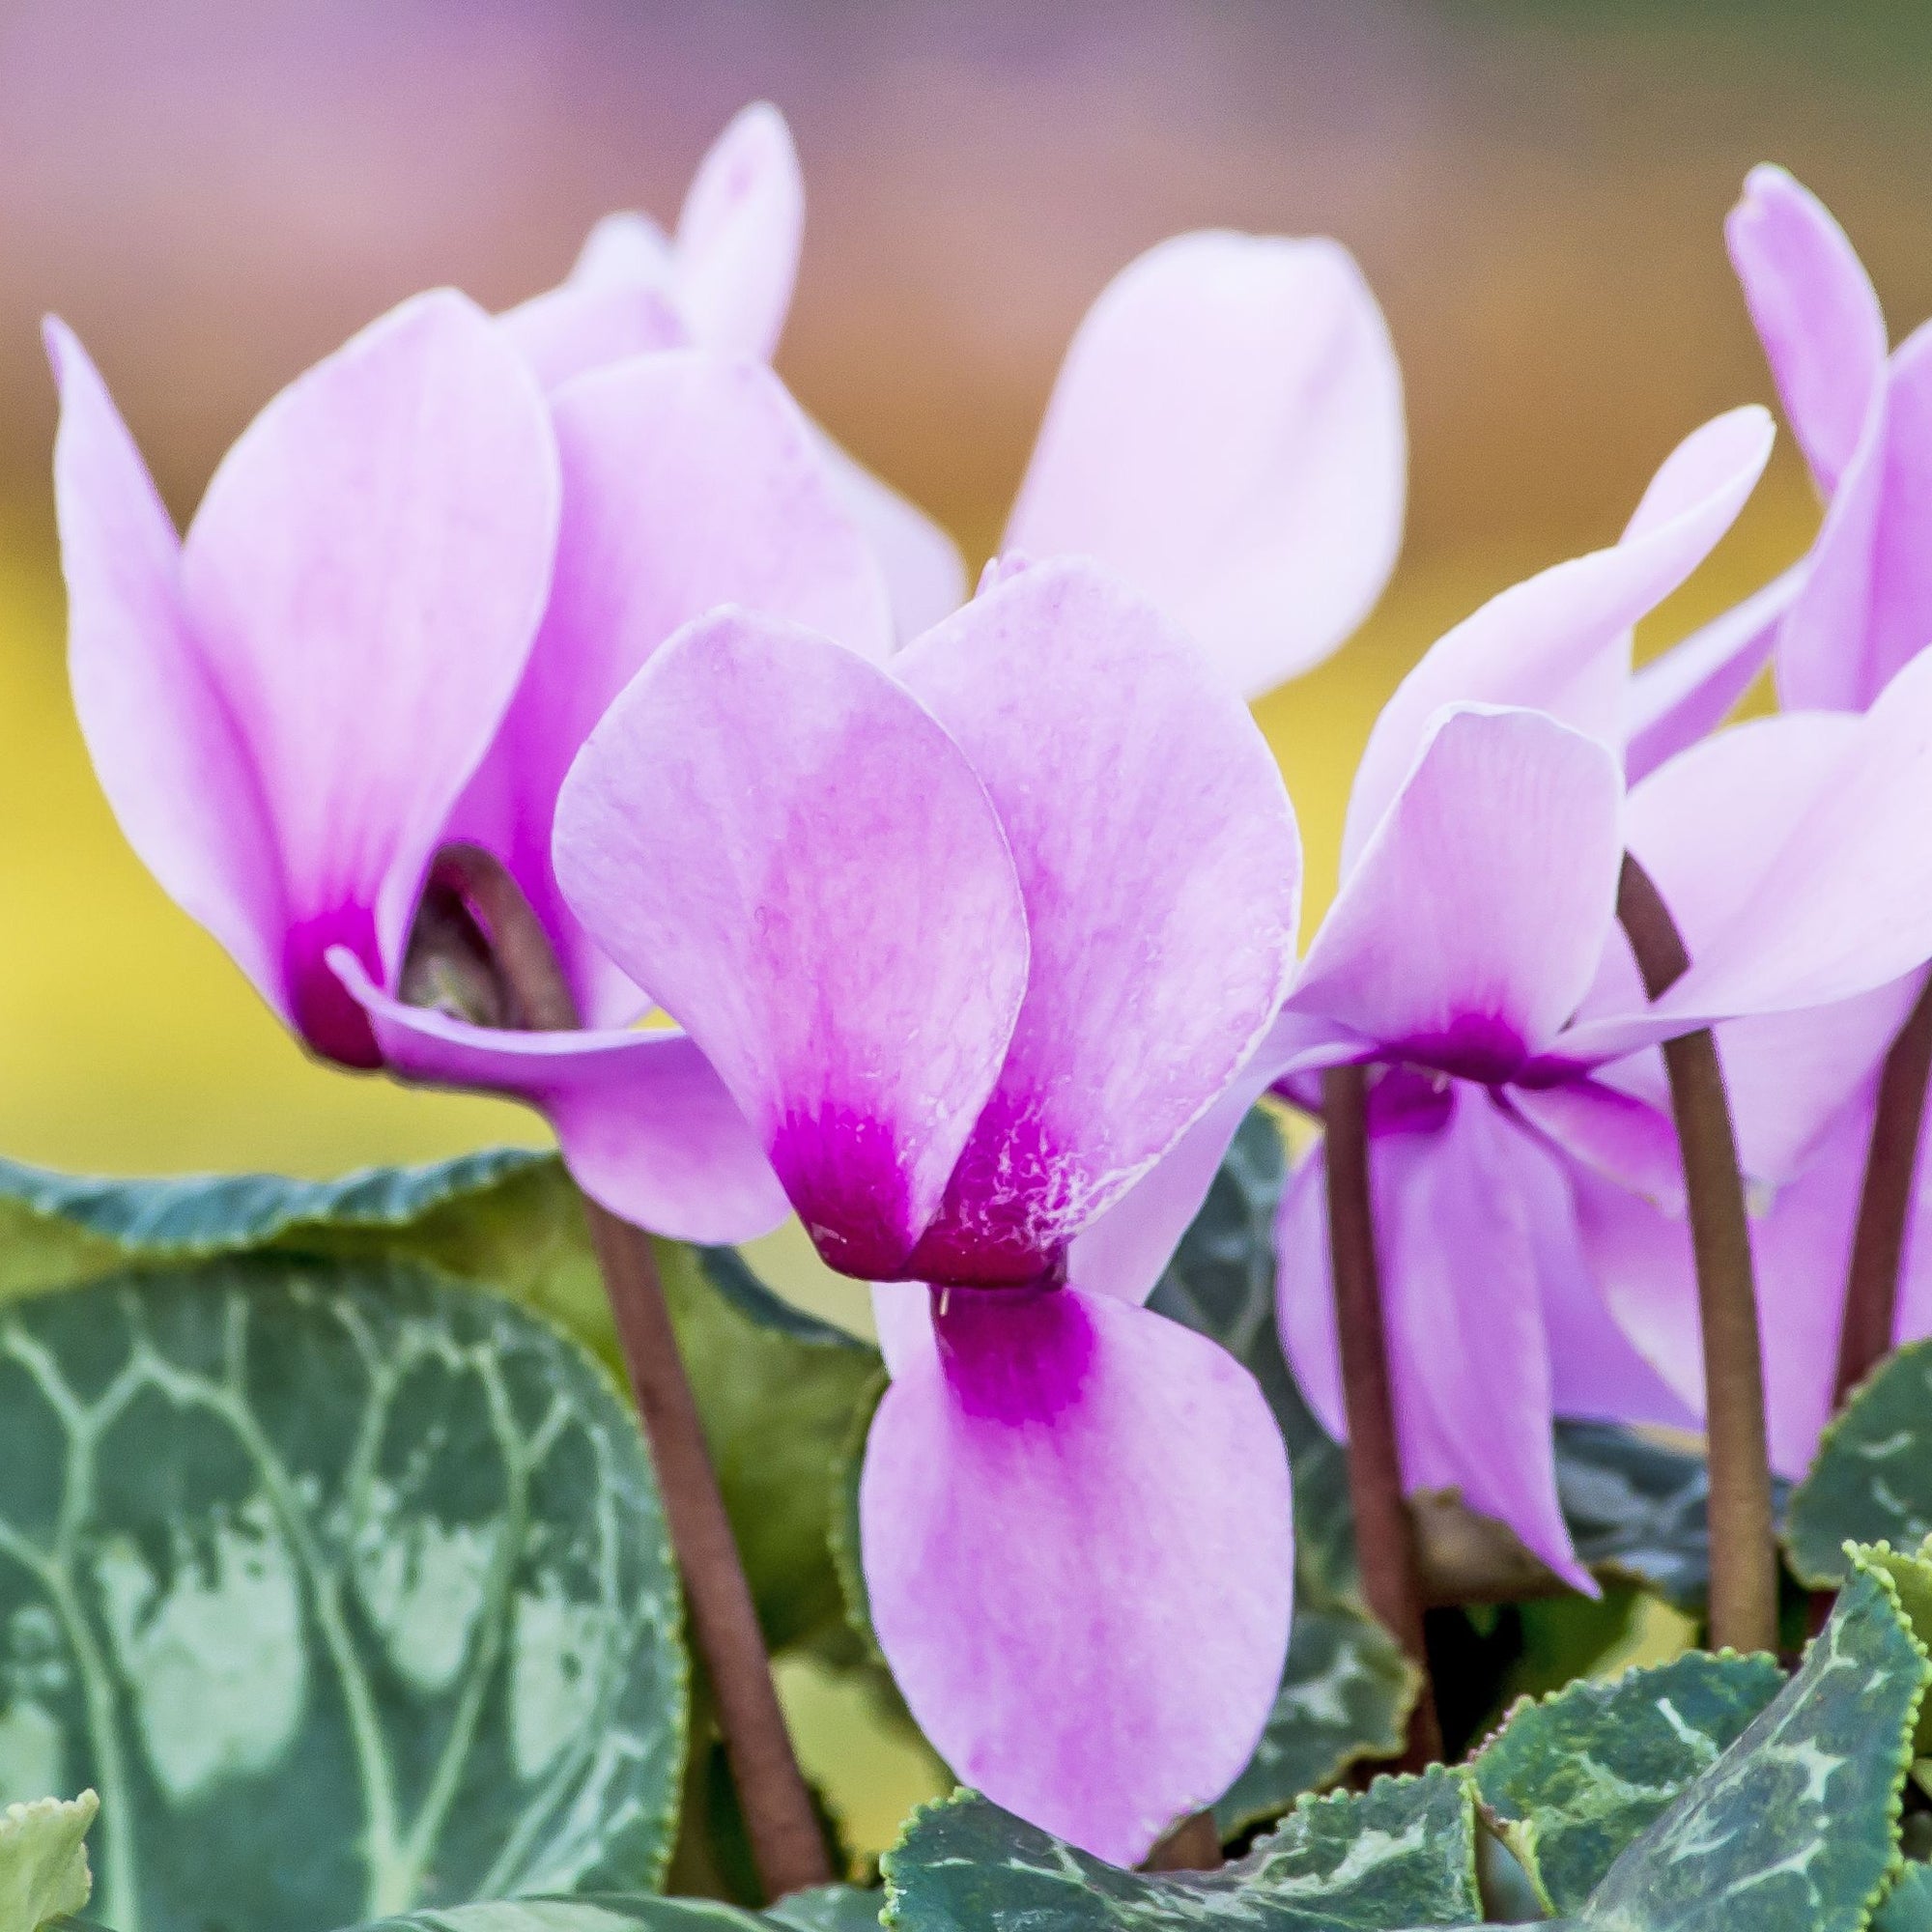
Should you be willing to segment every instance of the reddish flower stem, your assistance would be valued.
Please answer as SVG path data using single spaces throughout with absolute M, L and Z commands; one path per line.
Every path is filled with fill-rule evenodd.
M 1419 1671 L 1420 1684 L 1401 1768 L 1415 1771 L 1442 1756 L 1442 1740 L 1427 1659 L 1416 1529 L 1406 1499 L 1397 1439 L 1373 1217 L 1364 1067 L 1353 1065 L 1327 1070 L 1322 1080 L 1328 1221 L 1344 1402 L 1348 1426 L 1348 1471 L 1364 1597 L 1372 1613 L 1390 1631 Z
M 826 1848 L 777 1694 L 753 1602 L 710 1457 L 647 1235 L 585 1197 L 583 1206 L 664 1500 L 668 1529 L 683 1576 L 692 1634 L 708 1678 L 760 1883 L 771 1900 L 833 1879 Z M 476 921 L 501 985 L 505 1024 L 529 1031 L 568 1031 L 580 1024 L 576 1004 L 549 940 L 519 887 L 493 856 L 471 845 L 444 846 L 432 872 L 431 890 L 454 895 Z
M 1710 1643 L 1742 1651 L 1776 1651 L 1777 1643 L 1777 1562 L 1766 1428 L 1762 1353 L 1745 1195 L 1724 1083 L 1714 1036 L 1708 1027 L 1668 1041 L 1662 1046 L 1682 1160 L 1697 1282 L 1705 1372 L 1709 1481 Z M 1616 907 L 1649 997 L 1655 1000 L 1688 969 L 1690 959 L 1657 886 L 1633 856 L 1625 855 Z
M 1932 1073 L 1932 981 L 1928 980 L 1888 1053 L 1881 1074 L 1848 1273 L 1834 1384 L 1834 1410 L 1891 1348 L 1901 1264 L 1912 1200 L 1928 1080 Z

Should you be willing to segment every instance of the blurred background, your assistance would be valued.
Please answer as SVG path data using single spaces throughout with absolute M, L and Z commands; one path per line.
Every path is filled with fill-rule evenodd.
M 1388 313 L 1407 382 L 1413 485 L 1406 558 L 1379 611 L 1337 660 L 1262 705 L 1309 837 L 1311 916 L 1328 895 L 1347 778 L 1379 701 L 1432 638 L 1515 578 L 1613 538 L 1657 462 L 1698 420 L 1772 391 L 1721 249 L 1720 221 L 1753 161 L 1781 159 L 1833 207 L 1870 265 L 1897 336 L 1932 310 L 1932 8 L 1792 0 L 1223 0 L 1192 6 L 1135 0 L 664 5 L 590 0 L 0 0 L 0 1152 L 68 1167 L 129 1172 L 244 1166 L 318 1174 L 542 1133 L 508 1106 L 414 1094 L 306 1064 L 213 943 L 166 901 L 125 847 L 92 781 L 68 702 L 48 475 L 54 411 L 36 324 L 57 309 L 87 340 L 184 521 L 223 448 L 280 384 L 416 288 L 449 282 L 498 307 L 556 281 L 598 214 L 630 205 L 673 217 L 693 164 L 734 108 L 760 96 L 783 107 L 801 146 L 810 201 L 802 281 L 780 365 L 804 403 L 848 445 L 949 524 L 976 565 L 994 543 L 1066 337 L 1107 277 L 1153 240 L 1200 224 L 1338 237 L 1356 252 Z M 1794 454 L 1785 446 L 1736 534 L 1644 636 L 1653 649 L 1769 576 L 1806 542 L 1816 516 Z M 922 1767 L 855 1762 L 846 1721 L 805 1678 L 790 1685 L 814 1767 L 841 1785 L 861 1842 L 884 1842 Z

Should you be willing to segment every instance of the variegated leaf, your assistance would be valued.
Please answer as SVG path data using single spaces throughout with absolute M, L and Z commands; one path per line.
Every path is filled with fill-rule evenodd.
M 1247 1856 L 1214 1872 L 1146 1875 L 1108 1865 L 1025 1824 L 975 1795 L 963 1794 L 921 1811 L 886 1860 L 887 1925 L 907 1932 L 1345 1932 L 1469 1924 L 1479 1919 L 1472 1792 L 1463 1776 L 1438 1766 L 1420 1778 L 1378 1778 L 1366 1793 L 1304 1798 Z
M 1886 1563 L 1861 1556 L 1830 1620 L 1794 1677 L 1706 1773 L 1690 1785 L 1617 1859 L 1578 1916 L 1579 1923 L 1607 1932 L 1861 1932 L 1889 1881 L 1895 1861 L 1894 1823 L 1919 1704 L 1932 1671 Z
M 1619 1854 L 1696 1777 L 1702 1775 L 1782 1688 L 1785 1676 L 1772 1658 L 1691 1653 L 1653 1668 L 1632 1670 L 1613 1682 L 1577 1681 L 1548 1698 L 1520 1705 L 1471 1762 L 1480 1796 L 1548 1908 L 1558 1913 L 1578 1911 Z
M 94 1915 L 120 1932 L 339 1925 L 434 1902 L 526 1891 L 653 1886 L 669 1848 L 688 1695 L 675 1581 L 654 1482 L 635 1421 L 601 1369 L 566 1338 L 497 1296 L 453 1286 L 412 1264 L 255 1256 L 112 1277 L 0 1309 L 0 1796 L 90 1783 L 101 1793 Z

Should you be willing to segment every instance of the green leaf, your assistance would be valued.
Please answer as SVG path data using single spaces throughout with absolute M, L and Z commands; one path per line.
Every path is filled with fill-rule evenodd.
M 1393 1638 L 1375 1621 L 1350 1605 L 1297 1605 L 1282 1686 L 1252 1761 L 1213 1809 L 1223 1839 L 1229 1841 L 1252 1825 L 1279 1815 L 1297 1795 L 1329 1785 L 1355 1762 L 1398 1756 L 1406 1742 L 1407 1714 L 1419 1687 L 1418 1674 Z
M 1710 1769 L 1688 1787 L 1618 1858 L 1578 1917 L 1583 1925 L 1630 1932 L 1861 1932 L 1893 1869 L 1895 1822 L 1918 1708 L 1932 1669 L 1886 1568 L 1861 1557 L 1832 1617 L 1796 1675 Z
M 92 1882 L 84 1841 L 100 1804 L 92 1789 L 70 1801 L 48 1798 L 11 1804 L 0 1817 L 0 1926 L 7 1932 L 33 1932 L 45 1921 L 78 1913 L 90 1900 Z
M 1631 1670 L 1611 1684 L 1580 1680 L 1543 1701 L 1521 1704 L 1470 1763 L 1480 1795 L 1549 1911 L 1578 1911 L 1620 1852 L 1725 1749 L 1783 1687 L 1785 1676 L 1772 1658 L 1690 1653 L 1654 1668 Z
M 1786 1546 L 1799 1578 L 1813 1589 L 1837 1585 L 1846 1574 L 1843 1544 L 1886 1542 L 1897 1549 L 1916 1548 L 1932 1529 L 1932 1340 L 1901 1347 L 1879 1366 L 1826 1430 L 1816 1459 L 1792 1496 L 1785 1531 Z
M 356 1932 L 772 1932 L 773 1927 L 787 1927 L 792 1932 L 868 1932 L 877 1925 L 883 1894 L 847 1886 L 828 1886 L 793 1894 L 763 1914 L 711 1900 L 626 1894 L 486 1902 L 416 1913 L 360 1929 Z
M 1896 1882 L 1872 1919 L 1870 1932 L 1932 1932 L 1932 1869 L 1923 1864 L 1908 1862 L 1903 1867 Z
M 1471 1789 L 1463 1775 L 1437 1766 L 1419 1778 L 1378 1778 L 1366 1793 L 1304 1798 L 1246 1857 L 1213 1872 L 1153 1876 L 1122 1870 L 1083 1854 L 968 1792 L 921 1811 L 886 1860 L 887 1925 L 908 1932 L 1156 1932 L 1163 1928 L 1242 1928 L 1242 1932 L 1346 1932 L 1350 1929 L 1463 1925 L 1480 1919 Z
M 11 1304 L 0 1319 L 0 1795 L 88 1781 L 102 1794 L 97 1916 L 124 1932 L 258 1932 L 261 1927 L 339 1925 L 444 1899 L 656 1884 L 669 1844 L 688 1702 L 677 1593 L 654 1481 L 635 1422 L 600 1369 L 564 1337 L 497 1296 L 451 1285 L 412 1264 L 255 1255 L 117 1277 Z
M 131 1263 L 172 1263 L 254 1250 L 345 1258 L 410 1256 L 508 1293 L 580 1337 L 621 1378 L 622 1359 L 575 1186 L 555 1155 L 507 1148 L 420 1168 L 370 1170 L 324 1183 L 260 1176 L 119 1180 L 82 1179 L 0 1161 L 0 1297 L 89 1279 Z M 837 1463 L 855 1410 L 880 1366 L 876 1350 L 839 1330 L 802 1315 L 763 1287 L 735 1253 L 655 1243 L 668 1300 L 766 1634 L 774 1649 L 838 1644 L 844 1634 L 838 1588 L 826 1545 Z
M 1708 1471 L 1702 1455 L 1664 1446 L 1612 1424 L 1560 1421 L 1555 1426 L 1556 1468 L 1560 1503 L 1578 1556 L 1601 1579 L 1634 1582 L 1686 1612 L 1700 1613 L 1709 1592 Z

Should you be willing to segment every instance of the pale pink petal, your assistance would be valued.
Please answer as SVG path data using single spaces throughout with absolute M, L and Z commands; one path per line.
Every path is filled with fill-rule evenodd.
M 1067 1239 L 1151 1167 L 1235 1078 L 1273 1019 L 1293 963 L 1301 864 L 1293 815 L 1271 753 L 1240 700 L 1210 675 L 1198 650 L 1151 606 L 1087 562 L 1065 560 L 1024 570 L 899 655 L 894 669 L 950 731 L 986 787 L 1010 844 L 1026 906 L 1033 958 L 1026 999 L 1004 1069 L 910 1270 L 928 1280 L 1028 1280 Z
M 451 834 L 485 845 L 510 867 L 554 940 L 588 1024 L 623 1024 L 649 1004 L 586 937 L 560 898 L 552 870 L 551 838 L 556 791 L 577 752 L 614 697 L 669 635 L 690 619 L 725 603 L 794 620 L 882 657 L 892 641 L 883 585 L 859 531 L 825 477 L 813 434 L 774 375 L 757 364 L 685 352 L 659 355 L 580 379 L 553 398 L 565 502 L 549 611 L 506 721 L 455 815 Z
M 751 1121 L 815 1243 L 835 1266 L 863 1277 L 897 1280 L 998 1078 L 1028 980 L 1026 916 L 1007 841 L 984 789 L 955 744 L 913 697 L 862 657 L 792 624 L 728 609 L 688 626 L 632 682 L 592 735 L 565 783 L 557 808 L 556 872 L 569 902 L 610 956 L 693 1035 Z
M 768 360 L 776 347 L 789 304 L 800 253 L 804 216 L 804 191 L 796 153 L 783 116 L 768 102 L 756 102 L 738 112 L 701 162 L 685 199 L 673 245 L 672 278 L 677 302 L 697 343 L 718 351 Z
M 1404 680 L 1377 721 L 1355 778 L 1345 829 L 1343 866 L 1350 867 L 1407 774 L 1429 723 L 1445 704 L 1469 701 L 1537 708 L 1620 751 L 1630 662 L 1630 628 L 1688 578 L 1733 523 L 1768 460 L 1774 431 L 1766 411 L 1748 407 L 1716 418 L 1685 440 L 1659 470 L 1619 544 L 1559 565 L 1504 591 L 1438 640 Z
M 937 1321 L 937 1343 L 900 1365 L 872 1423 L 859 1492 L 864 1557 L 874 1626 L 896 1682 L 921 1728 L 959 1777 L 1007 1809 L 1103 1859 L 1137 1862 L 1170 1825 L 1218 1799 L 1251 1756 L 1278 1690 L 1293 1605 L 1293 1543 L 1288 1468 L 1279 1430 L 1254 1379 L 1214 1343 L 1139 1308 L 1069 1290 L 1021 1295 L 954 1289 Z
M 129 843 L 174 900 L 216 937 L 272 1009 L 291 1017 L 281 950 L 288 918 L 265 806 L 251 752 L 204 659 L 184 609 L 178 536 L 103 384 L 71 330 L 50 320 L 45 340 L 61 395 L 61 422 L 55 449 L 55 493 L 69 608 L 69 663 L 77 718 L 99 779 Z
M 422 876 L 456 801 L 490 743 L 522 672 L 543 608 L 555 540 L 558 484 L 548 412 L 533 378 L 487 316 L 459 295 L 440 291 L 404 304 L 293 384 L 248 428 L 217 469 L 184 546 L 181 580 L 187 613 L 240 739 L 249 747 L 283 876 L 288 923 L 284 951 L 294 1020 L 314 1046 L 340 1059 L 367 1060 L 367 1022 L 322 961 L 329 945 L 346 944 L 381 983 L 393 983 Z
M 966 584 L 963 561 L 952 538 L 922 511 L 870 471 L 821 430 L 815 430 L 821 456 L 829 469 L 836 493 L 865 535 L 885 577 L 896 638 L 901 641 L 915 638 L 952 614 L 964 600 Z
M 588 283 L 567 282 L 497 317 L 498 327 L 530 366 L 545 391 L 553 391 L 581 374 L 639 355 L 685 346 L 690 337 L 668 295 L 639 282 L 614 281 Z
M 589 233 L 569 276 L 570 283 L 587 288 L 638 283 L 654 290 L 668 291 L 672 275 L 671 243 L 660 226 L 647 215 L 631 210 L 602 216 Z
M 1622 781 L 1613 755 L 1599 742 L 1534 711 L 1463 708 L 1435 720 L 1406 781 L 1358 854 L 1303 963 L 1289 1003 L 1291 1011 L 1321 1015 L 1383 1043 L 1389 1056 L 1476 1079 L 1506 1080 L 1555 1036 L 1590 985 L 1614 909 L 1623 850 Z
M 1576 1556 L 1557 1498 L 1551 1428 L 1554 1393 L 1541 1270 L 1560 1251 L 1546 1223 L 1552 1207 L 1546 1155 L 1505 1120 L 1483 1090 L 1456 1080 L 1428 1110 L 1409 1112 L 1399 1125 L 1371 1132 L 1371 1184 L 1400 1448 L 1406 1485 L 1412 1491 L 1456 1489 L 1469 1507 L 1507 1522 L 1529 1548 L 1573 1586 L 1594 1595 L 1597 1587 Z M 1279 1227 L 1281 1338 L 1299 1382 L 1326 1427 L 1345 1432 L 1335 1363 L 1333 1291 L 1326 1243 L 1315 1238 L 1314 1203 L 1325 1178 L 1313 1153 L 1285 1200 Z
M 1785 618 L 1805 582 L 1807 565 L 1803 561 L 1635 672 L 1627 690 L 1624 714 L 1626 776 L 1634 784 L 1684 749 L 1715 730 L 1741 699 L 1771 656 Z
M 1779 1190 L 1767 1210 L 1752 1218 L 1751 1238 L 1765 1372 L 1768 1432 L 1773 1466 L 1795 1479 L 1807 1467 L 1832 1399 L 1852 1227 L 1857 1206 L 1866 1116 L 1853 1115 L 1802 1178 Z M 1695 1418 L 1702 1418 L 1705 1401 L 1696 1284 L 1688 1225 L 1594 1176 L 1574 1176 L 1580 1228 L 1591 1265 L 1615 1321 Z
M 1037 555 L 1090 554 L 1154 598 L 1198 636 L 1223 673 L 1248 695 L 1264 691 L 1328 656 L 1368 613 L 1391 572 L 1402 534 L 1406 452 L 1399 369 L 1383 319 L 1352 258 L 1337 242 L 1206 232 L 1174 238 L 1138 258 L 1101 294 L 1071 343 L 1003 545 Z
M 1237 1127 L 1262 1095 L 1287 1079 L 1376 1057 L 1376 1042 L 1320 1018 L 1284 1010 L 1232 1084 L 1151 1169 L 1075 1236 L 1069 1251 L 1069 1272 L 1085 1289 L 1142 1303 L 1152 1291 L 1206 1199 Z
M 1844 233 L 1819 201 L 1778 166 L 1760 165 L 1747 179 L 1744 197 L 1725 221 L 1727 245 L 1793 429 L 1824 495 L 1833 494 L 1864 433 L 1887 355 L 1887 327 L 1872 285 Z
M 330 960 L 369 1016 L 386 1066 L 405 1079 L 522 1099 L 548 1118 L 573 1176 L 587 1194 L 628 1221 L 673 1239 L 730 1244 L 771 1232 L 788 1211 L 786 1198 L 757 1140 L 715 1072 L 688 1037 L 678 1033 L 623 1031 L 533 1033 L 487 1029 L 392 1000 L 376 988 L 352 955 L 339 950 Z
M 1754 1182 L 1778 1187 L 1809 1166 L 1820 1141 L 1848 1104 L 1873 1088 L 1879 1066 L 1916 1000 L 1924 975 L 1913 974 L 1877 989 L 1832 1005 L 1732 1021 L 1718 1028 L 1718 1041 L 1744 1170 Z
M 926 1285 L 916 1281 L 873 1283 L 870 1295 L 877 1343 L 889 1375 L 895 1378 L 933 1347 L 931 1297 Z
M 1508 1094 L 1509 1107 L 1575 1160 L 1666 1206 L 1681 1206 L 1683 1187 L 1681 1157 L 1660 1065 L 1656 1070 L 1656 1091 L 1643 1097 L 1620 1090 L 1604 1079 L 1576 1076 L 1548 1087 L 1514 1086 Z

